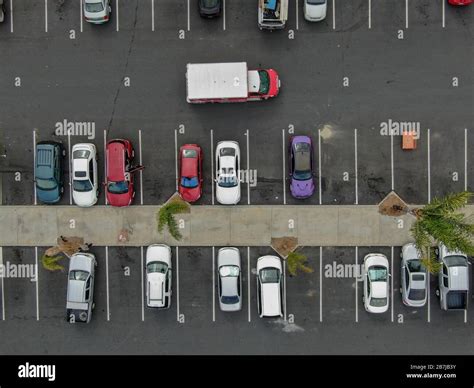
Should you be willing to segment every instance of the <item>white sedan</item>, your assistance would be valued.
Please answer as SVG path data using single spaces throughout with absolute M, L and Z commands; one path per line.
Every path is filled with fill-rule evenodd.
M 385 255 L 377 253 L 365 255 L 364 262 L 364 281 L 363 300 L 366 311 L 372 313 L 383 313 L 388 310 L 389 302 L 389 292 L 390 288 L 389 283 L 389 266 L 387 257 Z
M 240 172 L 240 149 L 238 143 L 233 141 L 222 141 L 217 144 L 216 153 L 216 199 L 220 204 L 229 205 L 239 203 L 241 196 L 241 188 L 239 172 Z
M 327 10 L 327 0 L 304 0 L 304 16 L 307 21 L 315 22 L 324 20 L 326 18 Z
M 72 190 L 73 199 L 75 204 L 82 207 L 88 207 L 92 206 L 97 202 L 98 196 L 98 181 L 97 158 L 97 153 L 95 145 L 90 143 L 81 143 L 73 146 L 72 151 Z
M 110 0 L 84 0 L 84 17 L 87 22 L 95 24 L 102 24 L 110 20 L 111 9 Z
M 146 253 L 146 303 L 148 308 L 169 308 L 171 304 L 172 286 L 172 276 L 171 249 L 169 246 L 162 244 L 153 244 L 148 247 Z

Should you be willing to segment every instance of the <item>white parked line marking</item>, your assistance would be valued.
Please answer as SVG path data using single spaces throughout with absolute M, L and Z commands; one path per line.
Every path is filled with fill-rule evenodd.
M 431 301 L 430 294 L 430 279 L 431 275 L 429 271 L 427 273 L 427 323 L 430 323 L 431 319 L 431 314 L 430 305 Z
M 227 1 L 223 0 L 223 29 L 225 32 L 226 28 L 226 2 Z
M 108 256 L 108 246 L 105 247 L 106 271 L 106 295 L 107 315 L 107 321 L 110 321 L 110 307 L 109 288 L 109 275 Z
M 286 280 L 286 259 L 284 259 L 283 262 L 283 291 L 284 297 L 283 295 L 284 301 L 283 299 L 284 306 L 283 304 L 284 314 L 284 320 L 286 323 L 287 319 L 287 299 Z
M 211 128 L 210 132 L 211 146 L 211 179 L 212 199 L 212 205 L 216 204 L 215 203 L 215 194 L 214 189 L 215 191 L 214 180 L 215 179 L 214 172 L 215 174 L 214 167 L 214 146 L 213 131 Z
M 332 15 L 333 27 L 334 31 L 336 28 L 336 22 L 335 11 L 336 13 L 335 8 L 335 0 L 332 0 Z
M 107 153 L 106 149 L 107 141 L 107 131 L 108 130 L 104 129 L 103 134 L 103 140 L 104 146 L 103 144 L 104 160 L 104 181 L 106 181 L 107 177 L 107 156 L 106 158 Z M 105 205 L 108 205 L 107 194 L 106 192 L 104 196 Z
M 354 144 L 355 150 L 354 148 L 355 154 L 355 201 L 356 206 L 359 202 L 358 197 L 358 156 L 357 129 L 355 129 L 354 132 Z
M 358 323 L 358 277 L 356 277 L 355 280 L 355 306 L 356 304 L 355 313 L 355 322 Z M 358 268 L 358 246 L 356 246 L 355 249 L 355 268 Z
M 282 167 L 283 173 L 283 204 L 286 204 L 286 158 L 285 135 L 285 131 L 283 128 L 282 133 L 282 145 L 283 163 Z
M 155 9 L 154 0 L 151 0 L 151 9 L 152 25 L 152 31 L 155 31 Z
M 468 187 L 468 169 L 467 171 L 468 163 L 468 132 L 467 128 L 465 128 L 464 133 L 464 141 L 465 145 L 464 154 L 464 191 L 467 191 Z
M 299 7 L 298 0 L 295 1 L 296 5 L 295 5 L 296 7 L 296 30 L 299 30 Z
M 144 313 L 144 273 L 145 269 L 144 264 L 144 255 L 143 246 L 140 247 L 141 259 L 141 320 L 143 321 L 145 320 Z
M 213 245 L 212 250 L 212 321 L 215 322 L 216 314 L 216 302 L 215 304 L 216 297 L 215 286 L 216 288 L 215 269 L 215 248 Z
M 176 278 L 177 298 L 177 320 L 179 323 L 180 317 L 180 292 L 179 273 L 179 250 L 178 246 L 175 247 L 176 261 Z
M 71 206 L 72 204 L 72 166 L 71 147 L 71 135 L 69 131 L 68 132 L 68 156 L 69 176 L 69 200 Z
M 175 188 L 177 192 L 178 190 L 178 144 L 177 135 L 177 131 L 176 128 L 174 132 L 175 150 Z
M 5 321 L 5 304 L 4 285 L 4 278 L 2 275 L 0 278 L 1 282 L 1 286 L 2 302 L 2 320 Z M 3 268 L 3 247 L 0 247 L 0 264 Z
M 13 10 L 13 0 L 10 0 L 10 32 L 13 33 L 14 31 L 14 27 Z
M 187 31 L 190 31 L 190 0 L 187 0 Z
M 119 29 L 119 0 L 116 0 L 116 11 L 115 9 L 116 15 L 116 30 L 118 33 Z
M 406 17 L 405 24 L 405 28 L 408 29 L 409 23 L 409 0 L 405 0 L 405 19 Z
M 39 248 L 35 247 L 35 267 L 36 277 L 35 281 L 36 303 L 36 320 L 39 321 L 39 273 L 38 268 L 39 270 L 38 263 L 38 249 Z
M 48 30 L 48 0 L 45 0 L 44 7 L 45 5 L 45 31 L 47 34 Z
M 36 169 L 36 156 L 37 158 L 36 151 L 36 130 L 33 130 L 33 141 L 34 159 L 34 169 Z M 37 195 L 36 184 L 37 183 L 33 182 L 34 190 L 34 205 L 37 205 Z M 36 172 L 33 173 L 36 175 Z
M 393 191 L 395 190 L 394 165 L 394 141 L 393 134 L 391 131 L 390 138 L 390 144 L 391 150 L 390 148 L 391 162 L 391 190 Z
M 392 245 L 391 250 L 391 271 L 390 269 L 391 277 L 391 321 L 393 324 L 394 320 L 394 286 L 393 288 L 394 279 L 393 281 L 394 275 L 393 277 L 394 269 L 394 248 Z
M 83 0 L 79 0 L 80 14 L 80 31 L 82 34 L 83 30 Z
M 372 26 L 371 11 L 371 0 L 368 0 L 368 27 L 370 30 Z
M 320 285 L 319 289 L 320 293 L 320 306 L 319 311 L 320 317 L 319 321 L 322 322 L 323 320 L 323 303 L 322 298 L 323 286 L 322 288 L 323 277 L 322 272 L 323 274 L 323 251 L 322 246 L 319 247 L 320 257 L 320 281 Z
M 250 204 L 250 168 L 249 161 L 250 157 L 249 146 L 249 131 L 247 128 L 246 133 L 246 155 L 247 179 L 247 200 L 249 206 Z
M 427 129 L 427 152 L 428 172 L 428 203 L 431 203 L 431 169 L 430 150 L 430 129 Z
M 322 182 L 321 172 L 322 168 L 321 163 L 321 131 L 319 128 L 318 133 L 318 177 L 319 201 L 320 206 L 322 203 L 322 186 L 321 182 Z
M 247 247 L 247 289 L 248 309 L 248 322 L 251 322 L 251 286 L 250 288 L 251 278 L 250 259 L 250 247 Z
M 444 29 L 446 25 L 445 22 L 445 4 L 446 0 L 440 0 L 442 5 L 442 26 Z
M 143 165 L 142 158 L 142 132 L 143 131 L 139 130 L 139 163 L 141 167 Z M 140 203 L 142 206 L 144 202 L 143 199 L 143 169 L 140 169 Z

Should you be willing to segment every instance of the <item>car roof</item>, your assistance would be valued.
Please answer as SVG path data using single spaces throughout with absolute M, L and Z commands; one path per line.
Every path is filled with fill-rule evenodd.
M 467 290 L 469 286 L 469 278 L 468 267 L 448 267 L 449 285 L 450 290 Z
M 107 144 L 107 178 L 112 181 L 116 182 L 124 180 L 125 170 L 125 150 L 126 152 L 125 144 L 121 141 L 112 141 Z
M 181 158 L 181 175 L 184 176 L 188 177 L 192 177 L 197 175 L 198 161 L 198 155 L 196 158 L 184 157 Z M 187 148 L 185 149 L 189 149 L 191 148 Z
M 371 282 L 371 297 L 376 298 L 386 298 L 387 296 L 387 282 Z
M 86 281 L 76 280 L 71 280 L 71 278 L 68 282 L 68 302 L 82 303 L 85 302 L 85 289 Z

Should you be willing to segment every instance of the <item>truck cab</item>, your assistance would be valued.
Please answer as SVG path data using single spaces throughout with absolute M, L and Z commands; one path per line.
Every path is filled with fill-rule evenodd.
M 288 0 L 258 0 L 258 25 L 261 30 L 265 29 L 270 30 L 284 29 L 288 18 Z
M 468 305 L 469 285 L 469 265 L 467 256 L 463 253 L 455 251 L 449 251 L 443 244 L 438 247 L 439 259 L 442 267 L 438 275 L 438 286 L 436 293 L 440 300 L 441 309 L 446 311 L 459 310 L 466 310 Z

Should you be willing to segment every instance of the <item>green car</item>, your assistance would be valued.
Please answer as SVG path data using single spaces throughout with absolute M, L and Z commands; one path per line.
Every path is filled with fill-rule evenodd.
M 52 204 L 59 201 L 64 191 L 63 181 L 63 176 L 62 159 L 65 155 L 65 151 L 60 143 L 51 141 L 45 141 L 37 143 L 36 148 L 35 179 L 36 191 L 37 199 L 46 204 Z

